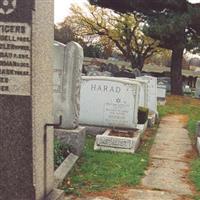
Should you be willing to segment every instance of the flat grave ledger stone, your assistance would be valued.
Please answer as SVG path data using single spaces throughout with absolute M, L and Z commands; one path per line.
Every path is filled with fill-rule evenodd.
M 140 76 L 142 77 L 138 77 L 135 79 L 143 80 L 147 80 L 148 82 L 148 107 L 150 111 L 157 113 L 157 78 L 152 76 Z
M 77 128 L 79 123 L 80 101 L 80 93 L 81 75 L 83 60 L 83 50 L 81 46 L 77 43 L 71 42 L 66 45 L 62 44 L 58 42 L 54 42 L 54 122 L 58 124 L 59 116 L 62 116 L 62 123 L 61 128 L 69 129 L 73 129 Z
M 101 126 L 105 127 L 126 128 L 136 128 L 137 124 L 137 117 L 139 97 L 140 84 L 138 83 L 111 77 L 89 77 L 83 76 L 82 79 L 81 89 L 80 108 L 80 123 L 86 125 Z
M 118 152 L 131 153 L 135 153 L 140 143 L 141 134 L 142 134 L 140 130 L 134 130 L 133 135 L 132 137 L 124 137 L 123 134 L 120 136 L 114 136 L 111 134 L 113 130 L 111 129 L 107 129 L 103 135 L 98 135 L 96 136 L 96 140 L 94 146 L 94 150 L 111 151 Z

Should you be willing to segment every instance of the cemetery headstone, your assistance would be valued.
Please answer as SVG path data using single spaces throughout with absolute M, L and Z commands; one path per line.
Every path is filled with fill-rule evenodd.
M 83 50 L 81 46 L 77 43 L 71 42 L 66 45 L 56 42 L 54 42 L 54 100 L 54 123 L 58 123 L 59 116 L 62 116 L 62 123 L 61 128 L 70 129 L 74 129 L 78 127 L 79 123 L 80 99 L 80 93 L 81 75 L 83 60 Z
M 54 180 L 53 175 L 54 171 L 53 154 L 53 128 L 44 126 L 48 123 L 52 123 L 53 119 L 52 112 L 52 68 L 50 67 L 52 64 L 53 50 L 52 46 L 53 42 L 53 1 L 49 0 L 48 3 L 43 0 L 1 0 L 0 3 L 0 101 L 0 189 L 0 200 L 39 200 L 43 199 L 52 191 L 54 184 Z
M 157 80 L 157 84 L 164 84 L 166 86 L 166 90 L 167 92 L 171 91 L 171 81 L 170 77 L 158 77 Z
M 155 113 L 157 113 L 157 78 L 152 76 L 143 76 L 139 77 L 136 77 L 136 79 L 141 80 L 147 80 L 148 82 L 148 106 L 149 110 Z
M 131 79 L 132 81 L 136 81 L 140 83 L 141 87 L 139 100 L 139 106 L 148 108 L 148 82 L 147 80 L 135 79 Z
M 86 65 L 88 66 L 84 66 L 84 69 L 86 73 L 87 76 L 89 72 L 100 71 L 100 67 L 96 65 Z
M 132 83 L 131 81 L 110 77 L 82 77 L 80 107 L 80 124 L 99 126 L 125 128 L 136 128 L 137 124 L 138 101 L 139 95 L 139 90 L 140 88 L 139 83 Z
M 196 125 L 196 133 L 197 137 L 200 137 L 200 121 L 198 121 Z
M 140 85 L 139 100 L 138 104 L 139 106 L 148 108 L 148 82 L 147 80 L 135 79 L 127 78 L 123 78 L 123 80 L 128 80 L 134 83 L 135 82 L 139 83 Z
M 200 78 L 197 78 L 196 83 L 196 87 L 195 96 L 196 98 L 200 98 Z
M 87 76 L 102 76 L 102 72 L 98 71 L 89 71 L 87 74 Z
M 165 100 L 166 98 L 166 85 L 163 83 L 162 85 L 161 83 L 157 85 L 157 99 L 160 100 Z
M 198 152 L 200 155 L 200 121 L 198 121 L 196 125 L 196 129 L 197 141 L 196 143 Z
M 54 134 L 56 138 L 60 140 L 61 143 L 71 146 L 70 147 L 71 152 L 79 156 L 82 152 L 84 146 L 85 136 L 85 127 L 79 126 L 80 101 L 80 95 L 81 73 L 83 61 L 83 50 L 81 46 L 75 42 L 71 42 L 66 45 L 62 44 L 58 42 L 54 42 L 54 122 L 58 123 L 59 116 L 62 116 L 62 124 L 59 128 L 54 129 Z

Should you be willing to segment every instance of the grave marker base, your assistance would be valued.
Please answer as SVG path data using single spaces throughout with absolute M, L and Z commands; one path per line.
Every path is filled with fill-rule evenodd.
M 146 130 L 148 121 L 144 124 L 141 124 L 137 126 L 137 130 L 135 130 L 133 137 L 128 137 L 110 136 L 110 134 L 112 131 L 112 129 L 107 129 L 102 135 L 98 135 L 96 136 L 96 140 L 94 146 L 94 150 L 111 151 L 115 152 L 132 153 L 132 155 L 136 151 L 140 144 L 140 139 L 145 130 Z

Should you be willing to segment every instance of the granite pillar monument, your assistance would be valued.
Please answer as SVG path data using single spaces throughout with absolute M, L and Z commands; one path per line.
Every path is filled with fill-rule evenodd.
M 53 162 L 53 130 L 50 126 L 44 129 L 46 123 L 53 123 L 52 110 L 53 105 L 52 100 L 52 77 L 53 33 L 53 0 L 43 1 L 45 0 L 1 0 L 0 3 L 0 114 L 0 194 L 0 200 L 42 200 L 52 191 L 54 183 L 53 175 L 54 171 Z

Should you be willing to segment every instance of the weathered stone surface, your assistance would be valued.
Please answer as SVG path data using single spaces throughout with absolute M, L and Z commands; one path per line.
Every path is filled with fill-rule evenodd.
M 146 80 L 138 79 L 134 79 L 134 81 L 138 81 L 141 85 L 140 95 L 139 100 L 139 106 L 146 107 L 147 109 L 148 105 L 148 81 Z
M 87 76 L 102 76 L 102 72 L 98 71 L 89 71 L 87 74 Z
M 123 78 L 124 80 L 128 80 L 134 82 L 132 83 L 137 82 L 140 84 L 139 100 L 139 106 L 145 107 L 148 108 L 148 80 L 136 79 L 132 79 L 128 78 L 130 79 L 126 78 L 127 79 Z
M 139 96 L 139 92 L 140 88 L 138 83 L 111 77 L 82 77 L 81 93 L 81 97 L 80 104 L 81 104 L 80 111 L 80 123 L 86 125 L 102 126 L 106 127 L 131 128 L 135 128 L 137 124 L 138 102 Z
M 184 129 L 185 124 L 183 122 L 184 116 L 178 115 L 172 115 L 162 119 L 157 135 L 155 139 L 155 143 L 152 148 L 150 154 L 151 158 L 153 158 L 150 166 L 146 173 L 146 176 L 143 178 L 142 183 L 143 186 L 153 189 L 157 189 L 165 191 L 169 191 L 181 195 L 192 195 L 192 191 L 191 187 L 188 183 L 187 176 L 187 172 L 189 169 L 189 165 L 186 160 L 186 155 L 192 150 L 192 146 L 186 129 Z
M 127 193 L 123 195 L 123 200 L 176 200 L 180 197 L 178 195 L 170 193 L 171 192 L 159 191 L 150 190 L 142 189 L 131 189 L 127 191 Z
M 66 129 L 70 129 L 77 128 L 79 123 L 80 101 L 80 93 L 81 75 L 83 60 L 83 49 L 79 44 L 75 42 L 71 42 L 66 45 L 61 44 L 55 41 L 54 46 L 54 52 L 55 56 L 54 61 L 54 123 L 58 123 L 60 115 L 62 117 L 62 123 L 61 127 Z
M 143 186 L 154 189 L 165 190 L 173 192 L 178 194 L 185 195 L 190 195 L 193 193 L 192 192 L 189 185 L 187 184 L 185 174 L 184 176 L 184 171 L 188 171 L 189 169 L 188 165 L 185 163 L 171 160 L 153 159 L 151 163 L 151 167 L 149 169 L 146 173 L 146 176 L 142 181 Z
M 0 164 L 0 199 L 3 200 L 39 200 L 44 199 L 47 194 L 53 189 L 53 131 L 51 127 L 44 131 L 44 127 L 46 123 L 52 123 L 53 119 L 52 114 L 52 67 L 51 69 L 53 53 L 52 45 L 53 41 L 53 0 L 46 1 L 40 0 L 35 0 L 35 4 L 31 0 L 27 1 L 1 1 L 1 28 L 0 35 L 7 37 L 9 33 L 14 33 L 15 41 L 1 40 L 1 46 L 6 47 L 6 43 L 14 47 L 9 50 L 15 63 L 10 62 L 4 66 L 2 65 L 7 59 L 1 58 L 1 65 L 6 73 L 2 76 L 5 78 L 8 71 L 11 77 L 6 84 L 2 83 L 0 88 L 1 92 L 12 86 L 10 91 L 15 93 L 0 95 Z M 10 15 L 2 15 L 2 7 L 10 8 L 14 12 Z M 2 21 L 9 31 L 2 33 L 3 28 Z M 28 15 L 33 20 L 27 21 Z M 1 52 L 9 48 L 1 48 Z M 16 6 L 11 7 L 15 3 Z M 13 65 L 17 65 L 17 69 Z
M 142 77 L 138 77 L 135 79 L 143 80 L 147 80 L 148 82 L 148 106 L 149 110 L 154 112 L 157 113 L 157 78 L 152 76 L 140 76 Z
M 113 136 L 97 135 L 96 138 L 96 144 L 102 146 L 113 147 L 118 148 L 131 149 L 133 146 L 135 142 L 132 138 L 118 137 Z
M 68 156 L 63 162 L 56 170 L 54 173 L 54 180 L 55 178 L 54 185 L 56 189 L 62 182 L 72 168 L 77 160 L 78 160 L 78 156 L 74 155 L 75 154 L 70 153 Z
M 54 134 L 56 138 L 60 140 L 61 143 L 66 144 L 70 146 L 70 151 L 76 155 L 80 156 L 83 150 L 85 142 L 85 127 L 79 126 L 78 128 L 69 130 L 63 129 L 54 129 Z
M 120 137 L 116 136 L 109 136 L 109 134 L 111 130 L 109 129 L 102 135 L 97 135 L 94 147 L 94 150 L 111 151 L 115 152 L 134 153 L 137 149 L 140 143 L 140 139 L 142 132 L 140 131 L 135 132 L 133 138 Z
M 158 84 L 157 87 L 157 99 L 162 100 L 164 100 L 166 97 L 166 85 L 162 84 Z
M 148 116 L 148 127 L 153 127 L 156 122 L 156 116 L 157 118 L 156 113 L 154 113 L 150 112 Z
M 48 195 L 48 197 L 44 200 L 63 200 L 65 198 L 64 195 L 64 191 L 63 190 L 55 189 Z
M 75 199 L 77 200 L 113 200 L 111 199 L 106 197 L 102 197 L 100 196 L 98 197 L 90 197 L 80 198 Z M 63 200 L 71 200 L 71 197 L 67 197 Z
M 94 135 L 95 136 L 99 134 L 103 134 L 106 130 L 106 128 L 91 126 L 86 126 L 86 134 L 89 135 Z
M 196 88 L 194 89 L 196 89 L 195 93 L 195 97 L 198 98 L 200 98 L 200 78 L 197 78 L 196 83 Z

